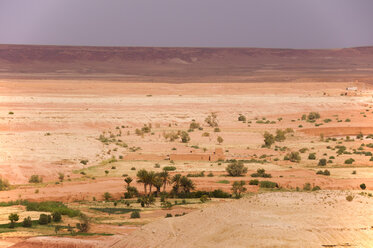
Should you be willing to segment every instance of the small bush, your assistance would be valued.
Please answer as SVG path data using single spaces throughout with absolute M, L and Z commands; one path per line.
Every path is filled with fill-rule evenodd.
M 80 163 L 84 165 L 87 165 L 89 161 L 87 160 L 81 160 Z
M 103 196 L 105 200 L 105 201 L 109 201 L 112 197 L 112 196 L 109 192 L 105 192 L 103 195 Z
M 301 158 L 299 152 L 292 152 L 286 155 L 288 156 L 288 157 L 291 162 L 300 162 Z
M 312 191 L 317 191 L 322 189 L 318 186 L 314 186 L 312 189 Z
M 173 216 L 172 215 L 171 213 L 167 213 L 165 217 L 165 218 L 169 218 Z
M 32 175 L 29 180 L 29 183 L 39 183 L 43 182 L 43 178 L 41 176 L 37 175 Z
M 260 181 L 259 183 L 259 187 L 262 188 L 278 188 L 278 184 L 276 182 L 268 181 Z
M 32 221 L 30 216 L 29 215 L 26 219 L 25 217 L 22 223 L 22 226 L 25 227 L 32 227 Z
M 130 218 L 134 219 L 135 218 L 140 218 L 140 212 L 138 211 L 133 211 L 130 216 Z
M 206 195 L 204 195 L 200 197 L 201 204 L 202 203 L 204 203 L 208 201 L 209 199 L 210 198 Z
M 237 177 L 247 173 L 247 167 L 245 167 L 242 161 L 235 161 L 231 163 L 226 167 L 226 171 L 228 172 L 229 176 Z
M 351 195 L 347 195 L 349 196 L 346 196 L 346 200 L 350 202 L 355 198 Z
M 62 217 L 61 213 L 57 212 L 53 212 L 52 214 L 52 218 L 54 222 L 60 222 L 62 218 Z
M 239 121 L 245 122 L 246 121 L 246 117 L 245 116 L 240 114 L 238 118 L 238 122 Z
M 325 166 L 327 164 L 327 160 L 324 158 L 322 159 L 320 159 L 318 165 L 319 166 Z
M 163 170 L 166 171 L 175 171 L 176 169 L 176 167 L 174 166 L 167 166 L 163 167 Z
M 367 189 L 366 188 L 366 186 L 363 182 L 361 185 L 360 183 L 360 188 L 363 190 Z
M 272 177 L 271 174 L 269 174 L 265 173 L 265 170 L 263 169 L 257 169 L 257 172 L 252 174 L 251 173 L 251 177 L 257 177 L 270 178 Z
M 352 158 L 350 158 L 344 161 L 346 162 L 343 163 L 347 164 L 351 164 L 356 161 Z
M 40 214 L 38 223 L 41 225 L 45 225 L 51 222 L 48 220 L 50 219 L 50 215 L 48 218 L 48 215 L 44 214 Z
M 303 190 L 308 191 L 312 190 L 311 189 L 311 184 L 309 183 L 305 183 L 303 187 Z
M 249 185 L 259 185 L 259 180 L 255 179 L 249 181 Z

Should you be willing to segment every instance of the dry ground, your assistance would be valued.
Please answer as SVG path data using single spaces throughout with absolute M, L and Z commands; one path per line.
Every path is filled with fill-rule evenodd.
M 373 163 L 368 156 L 356 153 L 364 142 L 363 152 L 373 152 L 373 148 L 367 147 L 373 140 L 365 136 L 373 133 L 371 126 L 373 120 L 372 97 L 373 89 L 369 84 L 332 82 L 264 83 L 214 83 L 206 84 L 194 83 L 180 84 L 61 80 L 0 80 L 0 175 L 14 186 L 9 190 L 0 192 L 0 201 L 23 199 L 42 201 L 47 200 L 56 200 L 70 203 L 72 207 L 80 208 L 74 201 L 91 201 L 94 197 L 101 200 L 104 192 L 111 192 L 117 200 L 124 194 L 123 173 L 135 177 L 136 171 L 142 168 L 159 171 L 165 166 L 176 166 L 176 173 L 212 172 L 214 176 L 193 178 L 198 189 L 205 190 L 222 189 L 229 192 L 234 180 L 251 180 L 250 174 L 260 167 L 272 174 L 271 181 L 275 181 L 286 190 L 294 190 L 308 182 L 329 191 L 318 193 L 281 192 L 260 194 L 248 199 L 215 206 L 202 211 L 193 211 L 187 216 L 158 221 L 135 232 L 128 238 L 121 236 L 84 238 L 79 247 L 110 245 L 121 240 L 116 247 L 160 247 L 163 242 L 165 247 L 203 247 L 231 245 L 235 247 L 251 246 L 266 247 L 317 247 L 321 245 L 341 245 L 348 243 L 361 247 L 370 247 L 372 218 L 371 197 L 357 195 L 353 202 L 346 201 L 347 190 L 359 190 L 360 183 L 366 183 L 368 193 L 373 189 Z M 174 161 L 153 158 L 160 156 L 165 157 L 172 153 L 212 153 L 216 147 L 222 147 L 228 159 L 266 160 L 265 163 L 246 163 L 250 171 L 245 177 L 237 178 L 226 177 L 225 169 L 227 162 Z M 190 133 L 191 140 L 188 144 L 166 141 L 162 133 L 180 130 L 188 130 L 193 119 L 204 128 Z M 287 135 L 285 142 L 276 142 L 277 148 L 262 148 L 264 131 L 274 132 L 279 129 L 292 128 L 295 132 Z M 108 230 L 117 235 L 134 231 L 130 225 L 119 228 L 108 223 L 96 223 L 95 231 Z M 282 160 L 287 153 L 307 147 L 307 152 L 301 154 L 301 163 L 295 163 Z M 123 147 L 111 142 L 107 145 L 97 139 L 102 133 L 108 136 L 110 132 L 129 146 Z M 212 111 L 217 113 L 221 132 L 216 132 L 203 121 Z M 312 111 L 320 112 L 321 118 L 317 122 L 320 126 L 301 120 L 301 116 Z M 41 237 L 30 240 L 39 248 L 41 241 L 54 244 L 71 241 L 61 238 L 53 239 Z M 135 134 L 135 129 L 152 123 L 152 132 L 141 136 Z M 44 183 L 28 185 L 28 178 L 34 174 L 43 175 Z M 8 237 L 4 234 L 6 246 L 26 236 L 21 234 Z M 335 146 L 345 145 L 349 154 L 337 155 Z M 359 91 L 345 94 L 345 87 L 358 85 Z M 315 175 L 319 169 L 329 169 L 331 176 Z M 151 220 L 163 219 L 165 213 L 157 210 Z M 331 160 L 324 168 L 317 165 L 320 158 Z M 59 171 L 65 174 L 65 182 L 57 184 Z M 248 118 L 245 123 L 237 121 L 240 113 Z M 260 192 L 257 186 L 248 186 L 249 192 Z M 355 162 L 349 166 L 344 163 L 347 158 L 354 158 Z M 274 124 L 261 124 L 256 122 L 264 118 Z M 316 153 L 317 160 L 308 160 L 309 153 Z M 221 145 L 216 141 L 218 135 L 225 139 Z M 211 229 L 211 233 L 203 233 L 206 225 Z M 361 132 L 365 135 L 362 140 L 355 137 Z M 30 242 L 17 247 L 32 247 Z M 208 132 L 211 136 L 203 137 L 203 132 Z M 264 238 L 260 233 L 272 233 Z M 88 160 L 87 165 L 81 164 L 81 160 Z M 126 159 L 129 154 L 137 160 Z M 346 141 L 346 136 L 350 136 L 353 141 Z M 114 155 L 116 162 L 108 161 Z M 320 134 L 324 134 L 324 140 L 320 140 Z M 131 148 L 142 148 L 134 152 Z M 160 164 L 160 168 L 155 168 L 156 163 Z M 165 241 L 170 234 L 173 238 Z M 337 140 L 327 140 L 328 136 Z M 272 246 L 264 246 L 265 241 Z

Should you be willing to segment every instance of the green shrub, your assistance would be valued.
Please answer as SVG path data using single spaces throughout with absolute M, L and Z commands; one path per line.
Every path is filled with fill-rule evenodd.
M 8 189 L 10 185 L 8 181 L 8 180 L 0 178 L 0 191 Z
M 171 213 L 167 213 L 165 217 L 165 218 L 169 218 L 173 216 L 172 215 Z
M 298 151 L 301 153 L 306 153 L 304 152 L 308 151 L 308 148 L 302 148 Z
M 49 223 L 50 223 L 48 215 L 44 214 L 40 214 L 39 221 L 37 222 L 41 225 L 45 225 Z
M 131 219 L 136 218 L 140 218 L 140 212 L 138 211 L 133 211 L 130 216 L 130 218 L 133 218 Z
M 210 193 L 211 197 L 218 198 L 229 198 L 230 196 L 231 195 L 225 192 L 220 189 L 217 189 L 215 190 Z
M 277 183 L 276 182 L 268 181 L 260 181 L 259 183 L 259 187 L 262 188 L 277 188 L 279 187 Z
M 325 166 L 327 164 L 327 160 L 324 158 L 323 158 L 319 160 L 318 166 Z
M 322 171 L 323 170 L 320 170 L 316 172 L 316 174 L 330 176 L 330 171 L 326 170 Z
M 81 160 L 80 163 L 84 165 L 87 165 L 89 161 L 87 160 Z
M 204 195 L 200 197 L 201 204 L 202 203 L 204 203 L 208 201 L 209 199 L 208 195 Z
M 346 200 L 350 202 L 355 198 L 351 195 L 347 195 L 349 196 L 346 196 Z
M 367 189 L 366 188 L 366 186 L 363 182 L 361 185 L 360 183 L 360 188 L 363 190 Z
M 53 212 L 52 214 L 52 218 L 54 222 L 60 222 L 62 218 L 62 217 L 61 213 L 57 212 Z
M 231 163 L 226 167 L 226 171 L 228 172 L 229 176 L 237 177 L 247 173 L 247 167 L 245 167 L 243 162 L 241 161 L 235 161 Z
M 249 181 L 249 185 L 259 185 L 259 180 L 255 179 Z
M 257 172 L 252 174 L 251 173 L 251 177 L 257 177 L 270 178 L 272 177 L 271 174 L 269 174 L 265 173 L 265 170 L 263 169 L 257 169 Z
M 314 153 L 310 153 L 308 157 L 309 160 L 315 160 L 316 158 L 316 154 Z
M 30 216 L 29 215 L 26 219 L 25 217 L 22 223 L 22 226 L 25 227 L 32 227 L 32 221 Z
M 80 215 L 80 211 L 68 208 L 67 206 L 60 202 L 47 201 L 45 202 L 33 202 L 23 201 L 21 204 L 26 206 L 26 210 L 29 211 L 49 212 L 53 213 L 54 212 L 58 212 L 63 215 L 66 215 L 70 217 L 75 217 Z
M 198 173 L 189 173 L 188 172 L 187 177 L 204 177 L 205 175 L 203 170 L 202 172 Z
M 29 183 L 40 183 L 44 180 L 43 179 L 41 176 L 37 175 L 32 175 L 29 180 Z
M 291 162 L 300 162 L 301 158 L 299 152 L 292 152 L 286 155 L 288 156 L 288 157 Z
M 315 121 L 315 120 L 320 118 L 320 114 L 317 112 L 310 112 L 307 117 L 307 120 L 310 121 Z
M 193 123 L 190 123 L 189 129 L 194 130 L 195 129 L 199 129 L 200 128 L 200 124 L 194 121 L 191 122 Z
M 273 144 L 275 143 L 275 139 L 274 135 L 270 134 L 269 132 L 265 132 L 263 136 L 264 138 L 264 147 L 270 148 L 272 145 Z
M 317 191 L 322 189 L 318 186 L 314 186 L 312 189 L 312 191 Z
M 190 137 L 188 133 L 184 131 L 182 131 L 180 135 L 181 137 L 181 142 L 184 143 L 188 143 L 190 141 Z
M 347 164 L 351 164 L 356 161 L 352 158 L 350 158 L 344 161 L 346 162 L 343 163 Z
M 105 200 L 105 201 L 109 201 L 112 197 L 112 196 L 109 192 L 105 192 L 103 195 L 103 196 Z
M 303 186 L 303 190 L 308 191 L 312 190 L 311 189 L 311 184 L 309 183 L 305 183 Z
M 166 171 L 175 171 L 176 169 L 176 167 L 174 166 L 167 166 L 163 167 L 163 170 Z
M 19 215 L 15 213 L 11 213 L 8 217 L 8 218 L 11 222 L 9 226 L 9 228 L 14 228 L 15 226 L 15 221 L 16 223 L 19 219 Z

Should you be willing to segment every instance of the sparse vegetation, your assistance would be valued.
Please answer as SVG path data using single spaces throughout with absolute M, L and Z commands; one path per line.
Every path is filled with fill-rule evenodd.
M 243 162 L 241 161 L 235 161 L 231 163 L 226 167 L 226 171 L 228 172 L 229 176 L 236 177 L 241 176 L 247 173 L 247 167 L 245 167 Z
M 41 176 L 37 175 L 32 175 L 29 180 L 29 183 L 41 183 L 43 182 L 43 178 Z

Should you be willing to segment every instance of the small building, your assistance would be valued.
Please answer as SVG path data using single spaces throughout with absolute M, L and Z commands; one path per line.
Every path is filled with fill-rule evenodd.
M 357 91 L 358 88 L 356 87 L 347 87 L 346 90 L 349 91 Z

